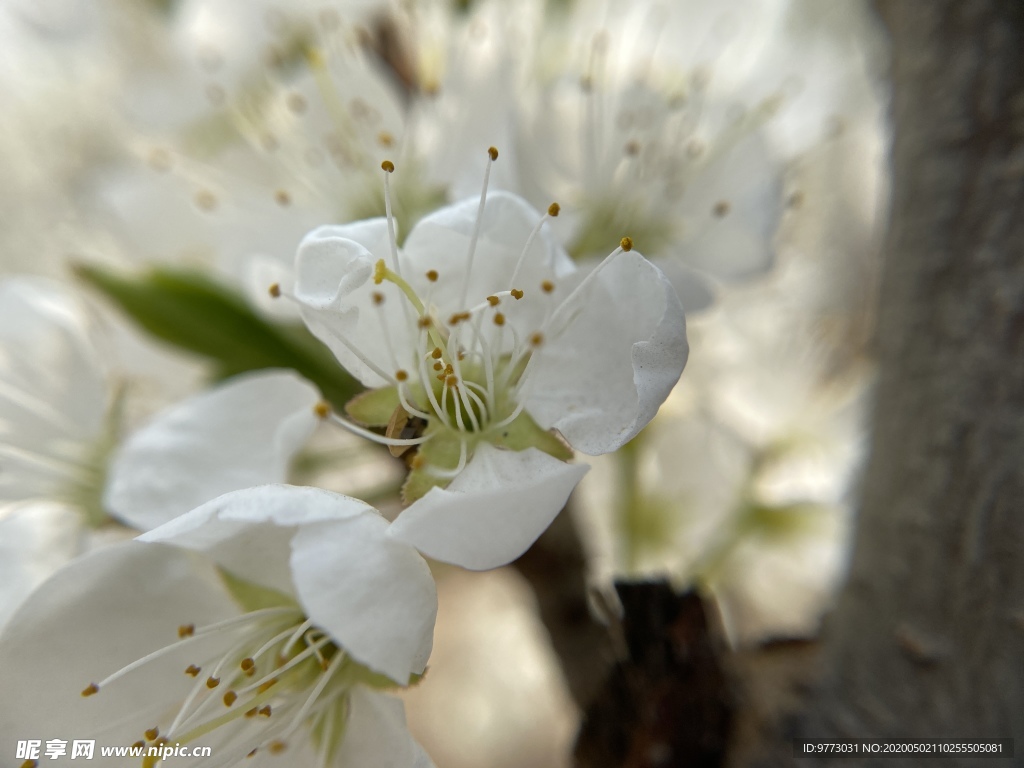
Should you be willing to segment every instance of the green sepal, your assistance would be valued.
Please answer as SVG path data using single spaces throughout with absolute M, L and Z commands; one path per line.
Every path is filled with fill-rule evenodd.
M 345 411 L 353 420 L 367 427 L 387 427 L 394 412 L 401 404 L 398 393 L 397 387 L 389 386 L 377 389 L 368 390 L 356 396 L 345 404 Z
M 421 498 L 430 490 L 435 487 L 444 487 L 450 482 L 450 478 L 440 478 L 423 469 L 413 469 L 409 473 L 401 489 L 402 504 L 407 506 Z
M 532 418 L 529 414 L 524 411 L 510 423 L 499 430 L 493 432 L 487 436 L 489 441 L 496 446 L 516 451 L 520 451 L 529 448 L 536 448 L 560 460 L 567 461 L 573 459 L 573 451 L 552 431 L 542 429 Z
M 423 468 L 411 470 L 402 488 L 402 500 L 405 505 L 411 504 L 426 494 L 432 487 L 446 487 L 452 478 L 439 477 L 432 473 L 430 469 L 441 470 L 453 470 L 459 465 L 462 439 L 468 439 L 467 460 L 471 458 L 475 442 L 470 435 L 460 435 L 434 422 L 428 427 L 424 434 L 431 438 L 419 446 L 417 458 Z
M 198 271 L 159 267 L 137 275 L 128 275 L 100 266 L 80 264 L 75 267 L 76 275 L 98 290 L 138 325 L 155 337 L 177 348 L 206 358 L 214 364 L 217 378 L 225 378 L 247 371 L 271 368 L 290 368 L 313 382 L 332 405 L 339 409 L 363 387 L 339 366 L 331 353 L 302 326 L 269 321 L 257 314 L 237 292 Z
M 267 608 L 282 607 L 294 607 L 298 610 L 301 610 L 294 599 L 283 593 L 265 586 L 255 584 L 238 576 L 223 568 L 217 569 L 226 587 L 232 596 L 246 612 L 250 612 Z

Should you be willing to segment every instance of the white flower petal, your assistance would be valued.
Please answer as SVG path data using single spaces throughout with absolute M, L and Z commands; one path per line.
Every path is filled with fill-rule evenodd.
M 378 387 L 389 383 L 395 365 L 384 337 L 379 311 L 372 304 L 372 291 L 368 289 L 376 261 L 390 253 L 386 219 L 378 218 L 343 226 L 325 226 L 312 231 L 300 244 L 296 260 L 295 295 L 300 303 L 301 314 L 310 330 L 331 349 L 341 364 L 367 387 Z M 399 328 L 395 329 L 394 347 L 399 351 L 412 350 L 412 339 Z
M 141 541 L 163 541 L 205 553 L 221 566 L 240 578 L 292 595 L 291 542 L 296 526 L 323 521 L 342 520 L 370 512 L 377 514 L 373 508 L 357 500 L 315 488 L 272 485 L 231 492 L 209 502 L 139 537 Z
M 0 286 L 0 499 L 13 500 L 53 495 L 70 482 L 85 454 L 102 433 L 107 403 L 107 381 L 89 336 L 84 315 L 70 293 L 57 284 L 43 279 L 6 279 Z
M 633 437 L 650 421 L 679 378 L 688 357 L 684 313 L 677 294 L 664 274 L 635 251 L 617 253 L 588 277 L 558 310 L 553 322 L 552 339 L 539 348 L 527 388 L 527 410 L 542 427 L 558 429 L 575 448 L 592 455 L 614 451 Z M 565 321 L 568 327 L 559 328 L 559 321 Z
M 291 564 L 298 596 L 314 623 L 331 633 L 347 651 L 362 663 L 404 685 L 412 673 L 422 673 L 430 654 L 437 603 L 435 587 L 427 564 L 413 548 L 387 537 L 388 523 L 375 511 L 351 518 L 345 522 L 304 526 L 294 537 Z
M 104 501 L 109 511 L 142 531 L 156 527 L 223 493 L 252 486 L 285 481 L 290 461 L 311 435 L 318 421 L 312 409 L 320 397 L 315 387 L 292 372 L 276 371 L 244 374 L 213 390 L 190 399 L 165 412 L 126 441 L 112 466 Z
M 434 488 L 403 512 L 390 527 L 388 535 L 415 547 L 430 557 L 475 570 L 485 570 L 507 564 L 522 554 L 540 535 L 564 506 L 570 494 L 589 467 L 564 463 L 536 449 L 514 452 L 501 450 L 482 443 L 464 470 L 445 489 Z
M 508 192 L 494 191 L 488 195 L 466 290 L 467 304 L 477 304 L 489 295 L 515 287 L 534 291 L 543 280 L 575 272 L 575 265 L 557 244 L 547 225 L 540 230 L 524 260 L 514 287 L 511 279 L 532 231 L 540 219 L 539 213 L 523 199 Z M 480 198 L 470 198 L 426 216 L 410 232 L 402 254 L 403 271 L 418 290 L 429 291 L 442 317 L 467 308 L 461 305 L 464 279 L 469 265 L 469 246 L 476 224 Z M 430 289 L 422 276 L 430 269 L 436 269 L 442 278 Z
M 433 765 L 408 731 L 403 702 L 395 697 L 357 687 L 351 694 L 351 707 L 345 731 L 345 737 L 337 754 L 337 765 L 363 768 L 427 768 Z
M 0 509 L 0 628 L 4 625 L 9 617 L 34 588 L 78 554 L 82 543 L 81 516 L 79 512 L 59 503 L 40 502 L 21 505 L 11 510 Z
M 188 662 L 178 653 L 159 659 L 114 682 L 94 696 L 85 699 L 79 694 L 88 684 L 99 681 L 129 663 L 177 640 L 177 627 L 188 622 L 199 626 L 233 616 L 239 611 L 223 589 L 215 571 L 200 558 L 182 549 L 131 541 L 77 559 L 39 587 L 13 616 L 0 638 L 0 660 L 7 703 L 0 717 L 0 748 L 10 757 L 17 741 L 29 738 L 94 739 L 101 745 L 129 745 L 141 736 L 141 731 L 154 725 L 189 689 L 194 681 L 181 673 Z M 103 763 L 138 767 L 139 759 Z M 189 654 L 199 652 L 191 645 Z

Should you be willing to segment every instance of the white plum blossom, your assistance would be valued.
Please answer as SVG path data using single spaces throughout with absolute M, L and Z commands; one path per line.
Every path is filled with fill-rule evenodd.
M 415 504 L 400 517 L 392 532 L 432 556 L 477 568 L 495 567 L 520 554 L 556 515 L 585 469 L 563 463 L 572 453 L 550 430 L 556 430 L 571 446 L 591 455 L 617 450 L 649 422 L 678 379 L 688 355 L 682 306 L 667 278 L 633 249 L 628 236 L 600 265 L 588 270 L 578 269 L 546 230 L 544 223 L 559 212 L 554 203 L 544 217 L 512 193 L 496 192 L 487 196 L 486 178 L 483 195 L 432 213 L 418 223 L 399 250 L 392 217 L 316 229 L 299 245 L 294 298 L 310 330 L 332 349 L 341 364 L 372 390 L 348 404 L 348 414 L 364 428 L 338 415 L 335 421 L 400 452 L 417 447 L 403 496 Z M 465 539 L 491 515 L 509 514 L 527 533 L 508 548 L 479 558 L 460 553 L 473 549 Z M 448 534 L 459 553 L 434 542 L 428 518 Z M 364 427 L 388 427 L 384 437 Z M 393 166 L 385 161 L 385 183 Z
M 386 537 L 387 522 L 369 505 L 312 487 L 265 486 L 224 495 L 135 540 L 77 560 L 43 584 L 21 608 L 0 638 L 6 690 L 14 696 L 0 720 L 0 745 L 5 750 L 47 724 L 64 738 L 94 738 L 99 744 L 211 746 L 212 756 L 184 764 L 212 766 L 279 764 L 282 750 L 293 764 L 393 768 L 431 765 L 406 728 L 402 703 L 384 691 L 409 684 L 422 674 L 431 649 L 437 597 L 427 563 L 413 549 Z M 138 764 L 138 758 L 124 758 L 107 764 Z

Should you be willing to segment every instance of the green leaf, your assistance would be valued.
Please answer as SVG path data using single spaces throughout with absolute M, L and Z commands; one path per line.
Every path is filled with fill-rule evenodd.
M 280 607 L 298 607 L 297 603 L 290 597 L 276 590 L 252 583 L 235 575 L 226 569 L 218 568 L 219 572 L 226 587 L 232 596 L 246 612 L 250 612 L 267 608 Z
M 346 411 L 350 417 L 364 426 L 373 427 L 387 427 L 394 412 L 401 404 L 396 386 L 390 386 L 363 392 L 347 402 L 345 406 Z
M 214 364 L 218 377 L 224 378 L 244 372 L 269 368 L 291 368 L 318 386 L 324 397 L 339 409 L 363 387 L 338 364 L 331 353 L 302 326 L 271 321 L 257 314 L 237 292 L 198 271 L 159 267 L 135 276 L 95 265 L 78 264 L 75 268 L 76 275 L 98 290 L 138 325 L 153 336 L 177 348 L 206 358 Z

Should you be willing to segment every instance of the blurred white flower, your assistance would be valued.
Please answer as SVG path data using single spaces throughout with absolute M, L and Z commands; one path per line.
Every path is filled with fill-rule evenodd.
M 803 16 L 829 16 L 796 0 L 691 0 L 670 4 L 655 2 L 616 4 L 597 0 L 573 4 L 571 12 L 560 10 L 547 19 L 526 73 L 538 86 L 523 89 L 518 145 L 522 188 L 529 200 L 560 199 L 569 210 L 563 234 L 574 257 L 594 256 L 611 233 L 627 233 L 673 279 L 688 311 L 699 310 L 711 302 L 715 283 L 760 275 L 770 270 L 775 256 L 774 239 L 784 212 L 783 182 L 788 163 L 826 137 L 829 121 L 844 112 L 849 91 L 865 78 L 872 39 L 820 35 Z M 852 12 L 832 14 L 853 18 L 865 11 L 851 2 Z
M 102 744 L 174 744 L 211 746 L 213 755 L 195 765 L 233 766 L 255 750 L 257 758 L 289 749 L 293 760 L 309 765 L 426 766 L 431 763 L 406 730 L 402 703 L 382 691 L 406 685 L 423 671 L 431 648 L 437 594 L 427 565 L 414 550 L 385 537 L 387 522 L 363 502 L 316 489 L 269 485 L 225 495 L 144 536 L 74 562 L 40 587 L 0 635 L 0 657 L 8 673 L 5 685 L 18 696 L 0 719 L 0 743 L 6 748 L 48 722 L 61 727 L 61 738 L 91 738 Z
M 88 544 L 87 528 L 96 528 L 108 521 L 101 500 L 108 457 L 118 436 L 118 407 L 85 314 L 74 298 L 57 284 L 34 278 L 11 278 L 0 283 L 0 540 L 3 552 L 0 562 L 4 577 L 0 589 L 0 625 L 30 589 Z

